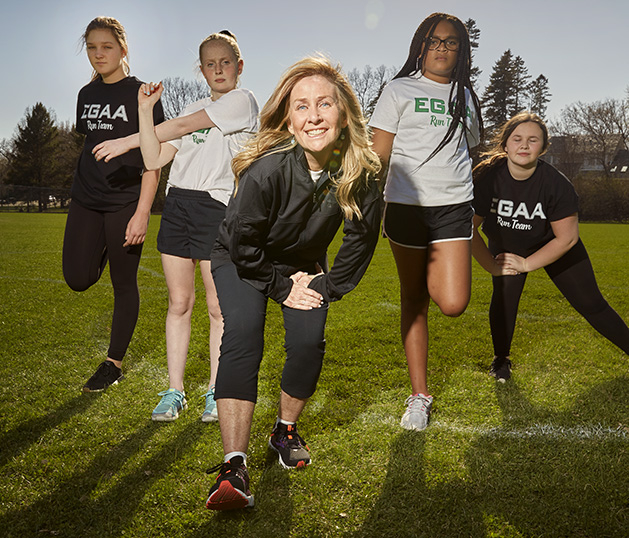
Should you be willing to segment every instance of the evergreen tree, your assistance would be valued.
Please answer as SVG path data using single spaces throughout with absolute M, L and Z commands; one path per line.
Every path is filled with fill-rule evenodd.
M 481 31 L 476 25 L 476 21 L 470 18 L 464 23 L 468 32 L 471 46 L 471 59 L 470 63 L 471 65 L 470 78 L 473 88 L 477 86 L 478 79 L 482 71 L 481 71 L 479 67 L 473 64 L 475 50 L 477 49 L 479 45 L 480 35 Z
M 501 125 L 509 119 L 515 106 L 516 99 L 513 91 L 514 83 L 513 56 L 509 48 L 494 65 L 490 78 L 489 83 L 484 92 L 481 101 L 484 108 L 484 114 L 483 118 L 488 132 Z
M 525 109 L 528 105 L 529 99 L 530 80 L 531 76 L 528 71 L 523 59 L 519 56 L 516 56 L 513 60 L 511 65 L 512 77 L 512 89 L 514 100 L 513 107 L 509 112 L 509 117 L 511 117 Z
M 534 113 L 538 114 L 543 119 L 545 119 L 548 104 L 552 95 L 549 90 L 548 79 L 541 73 L 535 80 L 530 83 L 529 90 L 529 110 Z
M 25 116 L 18 125 L 16 134 L 13 139 L 9 162 L 8 181 L 16 185 L 31 185 L 41 187 L 54 185 L 57 178 L 57 170 L 56 153 L 59 142 L 58 129 L 55 124 L 53 115 L 39 102 L 27 110 Z M 41 212 L 47 206 L 47 198 L 40 188 L 39 206 Z

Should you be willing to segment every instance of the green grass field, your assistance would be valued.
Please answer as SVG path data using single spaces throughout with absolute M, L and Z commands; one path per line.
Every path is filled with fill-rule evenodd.
M 65 215 L 0 214 L 0 512 L 0 535 L 8 537 L 235 537 L 533 537 L 629 537 L 629 358 L 598 334 L 570 307 L 541 270 L 530 275 L 521 305 L 513 351 L 514 372 L 511 382 L 500 386 L 487 373 L 492 354 L 487 315 L 491 285 L 489 276 L 474 264 L 473 296 L 466 313 L 457 319 L 446 318 L 431 305 L 429 379 L 435 403 L 432 423 L 425 432 L 406 432 L 398 424 L 410 388 L 399 332 L 399 292 L 395 267 L 387 244 L 382 240 L 367 274 L 356 291 L 332 306 L 328 320 L 326 361 L 318 390 L 303 414 L 299 429 L 310 445 L 314 465 L 302 472 L 284 471 L 266 446 L 275 415 L 283 354 L 279 307 L 269 308 L 266 351 L 248 458 L 256 509 L 214 514 L 203 507 L 213 477 L 204 470 L 222 460 L 219 426 L 199 421 L 209 370 L 207 318 L 200 283 L 187 371 L 188 410 L 175 424 L 152 424 L 149 414 L 167 385 L 164 327 L 167 293 L 155 242 L 160 217 L 153 217 L 139 275 L 142 301 L 139 322 L 125 362 L 125 381 L 101 394 L 81 394 L 81 386 L 106 354 L 113 293 L 107 273 L 95 287 L 79 295 L 64 284 L 61 269 L 61 248 Z M 581 231 L 604 295 L 626 321 L 629 317 L 629 225 L 581 224 Z

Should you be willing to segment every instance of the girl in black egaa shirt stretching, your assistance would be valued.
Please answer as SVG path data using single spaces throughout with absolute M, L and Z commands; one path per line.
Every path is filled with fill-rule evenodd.
M 493 275 L 493 292 L 489 316 L 495 356 L 490 372 L 498 381 L 505 382 L 511 374 L 510 349 L 515 327 L 519 301 L 528 273 L 543 267 L 553 282 L 574 308 L 600 333 L 625 352 L 629 354 L 629 328 L 603 297 L 598 288 L 592 266 L 578 231 L 578 197 L 570 181 L 552 166 L 538 159 L 549 146 L 547 128 L 539 116 L 524 111 L 510 119 L 498 133 L 493 148 L 486 154 L 488 158 L 474 168 L 474 222 L 473 255 L 483 268 Z M 490 242 L 488 247 L 478 232 L 480 225 Z
M 84 291 L 98 281 L 107 261 L 110 265 L 110 275 L 114 291 L 114 308 L 108 355 L 82 389 L 86 392 L 99 392 L 122 379 L 121 363 L 136 325 L 139 309 L 139 295 L 137 283 L 137 272 L 143 243 L 146 235 L 151 207 L 159 179 L 159 171 L 144 171 L 140 150 L 136 150 L 109 162 L 97 161 L 92 154 L 93 147 L 104 140 L 124 136 L 138 131 L 137 96 L 141 81 L 128 75 L 128 47 L 124 28 L 115 18 L 99 17 L 89 23 L 83 37 L 89 61 L 94 70 L 92 81 L 79 92 L 77 107 L 76 130 L 86 135 L 84 147 L 76 170 L 71 192 L 72 198 L 66 224 L 63 249 L 63 271 L 66 282 L 74 291 Z M 156 109 L 155 118 L 156 123 L 163 121 L 163 112 L 160 104 Z

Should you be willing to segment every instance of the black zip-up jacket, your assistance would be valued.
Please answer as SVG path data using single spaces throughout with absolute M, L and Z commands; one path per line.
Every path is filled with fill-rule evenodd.
M 333 181 L 326 170 L 316 183 L 311 178 L 303 148 L 297 146 L 289 150 L 267 154 L 252 164 L 241 177 L 237 192 L 230 200 L 211 258 L 213 269 L 233 261 L 241 279 L 278 303 L 282 303 L 290 293 L 293 283 L 289 277 L 299 270 L 312 274 L 317 273 L 317 263 L 325 273 L 313 279 L 309 287 L 320 293 L 327 302 L 336 301 L 356 287 L 368 267 L 378 240 L 381 215 L 381 197 L 377 181 L 371 180 L 360 192 L 358 202 L 363 218 L 345 219 L 335 197 Z M 343 221 L 344 238 L 331 270 L 327 269 L 327 249 Z

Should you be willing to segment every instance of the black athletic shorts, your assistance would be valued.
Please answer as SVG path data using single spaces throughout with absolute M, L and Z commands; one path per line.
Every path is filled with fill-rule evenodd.
M 162 214 L 160 228 L 157 239 L 157 247 L 159 252 L 180 257 L 201 260 L 209 260 L 211 251 L 217 236 L 219 226 L 225 217 L 226 206 L 213 198 L 207 192 L 170 187 L 166 198 Z
M 426 207 L 393 203 L 386 202 L 383 223 L 383 234 L 392 242 L 405 247 L 422 249 L 433 243 L 458 240 L 471 240 L 473 233 L 473 227 L 472 223 L 474 212 L 470 202 L 454 205 Z

